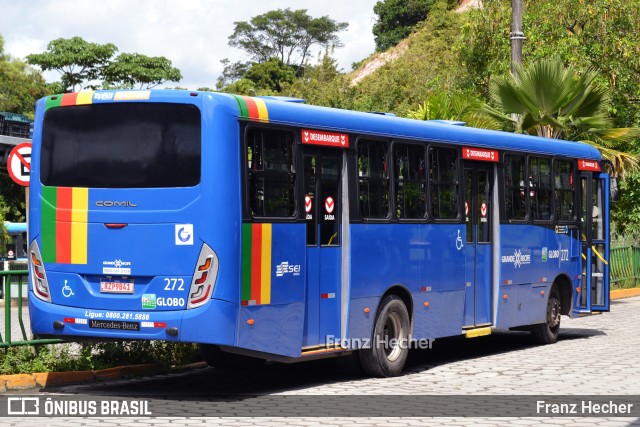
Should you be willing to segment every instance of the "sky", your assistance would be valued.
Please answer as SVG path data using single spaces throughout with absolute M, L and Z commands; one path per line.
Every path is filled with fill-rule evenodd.
M 215 83 L 222 70 L 221 60 L 228 57 L 232 62 L 249 59 L 242 50 L 228 46 L 228 36 L 232 34 L 235 21 L 248 21 L 253 17 L 274 9 L 306 9 L 312 17 L 328 16 L 336 21 L 349 23 L 348 29 L 338 34 L 344 46 L 335 50 L 333 55 L 342 71 L 350 71 L 352 63 L 362 60 L 374 52 L 375 46 L 371 30 L 375 20 L 373 7 L 377 0 L 188 0 L 0 0 L 0 33 L 5 41 L 5 53 L 21 59 L 30 54 L 44 52 L 48 43 L 53 39 L 78 36 L 87 41 L 101 44 L 114 43 L 121 52 L 167 57 L 181 71 L 183 78 L 179 83 L 168 83 L 164 86 L 180 86 L 192 90 L 202 87 L 215 88 Z M 59 80 L 59 73 L 52 71 L 43 74 L 48 83 Z M 314 63 L 321 48 L 317 46 L 312 48 Z

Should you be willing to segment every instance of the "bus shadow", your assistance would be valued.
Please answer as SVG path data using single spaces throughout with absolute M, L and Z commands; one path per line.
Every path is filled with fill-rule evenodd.
M 357 382 L 366 380 L 365 376 L 354 367 L 348 357 L 290 364 L 270 363 L 259 369 L 224 370 L 212 368 L 199 369 L 183 373 L 158 376 L 150 378 L 72 386 L 44 388 L 40 391 L 47 392 L 80 393 L 84 395 L 134 397 L 144 397 L 152 399 L 221 402 L 235 401 L 262 396 L 316 388 L 314 392 L 322 394 L 324 387 L 341 384 L 350 387 L 357 388 Z M 432 369 L 442 365 L 516 351 L 536 346 L 528 332 L 498 332 L 485 337 L 470 339 L 459 337 L 435 339 L 431 349 L 411 350 L 404 375 L 410 375 Z M 563 341 L 589 338 L 606 334 L 599 329 L 561 329 L 559 340 Z
M 511 331 L 509 332 L 497 332 L 488 336 L 471 339 L 460 337 L 454 337 L 438 339 L 434 341 L 431 349 L 417 350 L 411 350 L 405 369 L 405 373 L 416 373 L 451 363 L 485 357 L 535 347 L 539 345 L 533 341 L 530 333 L 525 331 Z M 595 329 L 571 328 L 561 328 L 559 336 L 559 342 L 580 339 L 586 339 L 607 334 L 603 331 Z

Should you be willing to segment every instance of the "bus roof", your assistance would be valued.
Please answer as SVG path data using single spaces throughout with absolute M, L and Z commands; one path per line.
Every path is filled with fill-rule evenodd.
M 4 225 L 7 230 L 9 234 L 22 233 L 27 231 L 27 224 L 24 222 L 18 223 L 8 222 L 4 222 Z
M 601 156 L 597 148 L 584 143 L 554 139 L 475 128 L 439 121 L 423 121 L 396 117 L 300 104 L 264 99 L 268 112 L 269 122 L 274 123 L 307 127 L 311 126 L 327 130 L 356 133 L 395 138 L 417 139 L 456 144 L 505 150 L 525 151 L 530 153 L 600 160 Z
M 238 116 L 243 116 L 241 102 L 250 99 L 260 102 L 266 109 L 267 120 L 259 119 L 264 122 L 338 132 L 355 133 L 366 136 L 431 141 L 510 151 L 518 151 L 546 155 L 598 160 L 602 158 L 597 148 L 584 143 L 537 137 L 526 135 L 461 126 L 445 121 L 424 121 L 395 117 L 390 115 L 376 114 L 316 106 L 301 103 L 298 99 L 275 97 L 252 98 L 215 92 L 199 92 L 175 90 L 118 91 L 99 91 L 83 95 L 83 103 L 97 103 L 121 100 L 140 102 L 191 102 L 188 100 L 202 94 L 201 103 L 208 97 L 221 101 L 231 108 L 237 107 Z M 69 102 L 62 102 L 62 105 L 76 105 L 76 95 L 79 100 L 80 94 L 65 94 L 47 97 L 39 100 L 48 107 L 60 105 L 63 97 L 70 97 Z

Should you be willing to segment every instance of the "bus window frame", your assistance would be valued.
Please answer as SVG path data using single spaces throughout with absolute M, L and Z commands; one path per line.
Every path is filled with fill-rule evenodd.
M 243 221 L 248 221 L 258 223 L 294 223 L 300 221 L 299 196 L 300 188 L 299 158 L 301 151 L 298 147 L 300 139 L 296 128 L 283 126 L 251 122 L 243 120 L 239 120 L 240 124 L 240 155 L 242 203 L 242 213 Z M 294 180 L 294 188 L 293 193 L 294 211 L 292 215 L 287 217 L 261 216 L 256 216 L 251 212 L 250 205 L 248 158 L 247 153 L 248 133 L 253 129 L 258 129 L 290 133 L 293 138 L 292 151 Z
M 564 225 L 577 224 L 579 217 L 579 209 L 581 205 L 578 204 L 578 198 L 580 192 L 578 188 L 579 178 L 577 167 L 577 159 L 574 159 L 566 157 L 554 156 L 552 160 L 552 180 L 553 202 L 554 223 Z M 573 190 L 573 211 L 574 209 L 573 219 L 568 220 L 559 218 L 555 216 L 556 208 L 556 200 L 555 193 L 556 189 L 555 182 L 555 163 L 558 161 L 566 161 L 571 163 L 572 167 L 572 177 L 574 189 Z
M 390 164 L 390 160 L 392 140 L 385 138 L 375 136 L 363 135 L 357 135 L 354 147 L 354 158 L 352 179 L 350 179 L 354 186 L 354 198 L 349 201 L 354 204 L 349 210 L 357 212 L 358 218 L 361 222 L 366 223 L 381 224 L 394 222 L 393 209 L 396 207 L 393 199 L 395 196 L 393 189 L 393 177 L 391 173 L 392 167 Z M 360 192 L 358 162 L 358 152 L 360 145 L 363 141 L 370 142 L 381 142 L 387 146 L 385 159 L 387 163 L 387 176 L 389 188 L 388 193 L 389 200 L 388 205 L 388 209 L 386 217 L 365 217 L 362 213 L 360 207 Z
M 549 215 L 549 219 L 534 219 L 531 214 L 531 197 L 529 197 L 528 214 L 529 219 L 532 224 L 547 225 L 552 225 L 556 224 L 555 211 L 555 198 L 554 177 L 555 179 L 553 168 L 553 156 L 547 155 L 532 154 L 525 154 L 526 158 L 526 176 L 531 177 L 531 172 L 529 169 L 529 162 L 531 158 L 548 160 L 549 164 L 550 195 L 549 206 L 550 211 Z M 530 182 L 527 186 L 527 192 L 529 195 L 531 191 Z
M 430 192 L 428 172 L 428 159 L 429 143 L 425 141 L 412 140 L 395 139 L 391 141 L 390 150 L 392 161 L 390 179 L 391 177 L 391 189 L 393 205 L 391 209 L 392 218 L 392 222 L 413 224 L 426 223 L 430 221 L 430 209 L 429 198 Z M 401 218 L 397 216 L 396 180 L 395 159 L 395 147 L 399 145 L 410 145 L 422 147 L 424 152 L 423 158 L 425 162 L 425 179 L 424 177 L 425 190 L 424 194 L 425 200 L 424 206 L 425 212 L 421 218 Z
M 427 150 L 426 154 L 427 160 L 427 198 L 427 208 L 428 222 L 436 224 L 458 224 L 465 223 L 464 214 L 463 210 L 465 205 L 461 202 L 464 200 L 464 185 L 463 181 L 464 177 L 464 166 L 462 156 L 462 145 L 451 143 L 431 142 L 426 145 Z M 438 148 L 450 149 L 455 150 L 457 155 L 456 163 L 457 175 L 456 173 L 457 180 L 455 184 L 457 185 L 457 190 L 458 206 L 456 218 L 435 218 L 432 213 L 431 199 L 432 187 L 430 176 L 430 162 L 431 158 L 430 153 L 431 148 L 437 149 Z
M 528 184 L 525 183 L 525 219 L 515 219 L 509 218 L 506 208 L 506 198 L 508 194 L 507 190 L 506 169 L 506 161 L 508 157 L 513 156 L 524 157 L 524 175 L 526 178 L 529 174 L 528 167 L 528 153 L 515 151 L 505 151 L 503 154 L 502 160 L 500 163 L 499 174 L 500 186 L 499 193 L 500 207 L 501 223 L 508 224 L 527 224 L 532 223 L 530 212 L 530 197 Z

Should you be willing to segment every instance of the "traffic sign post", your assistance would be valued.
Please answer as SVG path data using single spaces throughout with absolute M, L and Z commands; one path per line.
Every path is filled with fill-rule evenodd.
M 11 150 L 7 162 L 8 172 L 13 181 L 22 186 L 28 187 L 30 181 L 31 159 L 31 152 L 32 144 L 28 142 L 25 142 L 18 145 Z
M 10 176 L 17 184 L 25 187 L 25 201 L 27 224 L 29 219 L 29 189 L 31 165 L 31 156 L 32 144 L 29 142 L 23 142 L 12 149 L 7 160 L 7 168 Z

